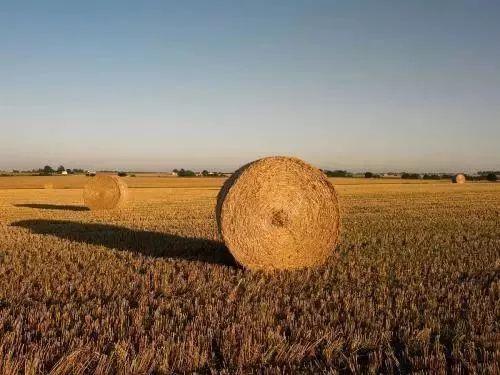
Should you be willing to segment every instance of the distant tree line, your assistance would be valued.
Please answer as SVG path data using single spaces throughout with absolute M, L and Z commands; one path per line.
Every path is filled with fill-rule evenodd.
M 491 181 L 493 182 L 498 180 L 498 177 L 496 176 L 500 175 L 500 171 L 479 171 L 478 174 L 481 177 L 489 181 Z
M 348 172 L 344 170 L 336 170 L 332 171 L 328 170 L 323 170 L 327 177 L 353 177 L 353 174 Z
M 446 174 L 426 173 L 422 174 L 405 172 L 399 174 L 390 172 L 392 173 L 387 174 L 391 177 L 399 177 L 402 179 L 412 179 L 435 180 L 448 180 L 452 178 L 455 174 L 444 173 Z M 383 177 L 379 174 L 368 171 L 363 174 L 354 174 L 344 170 L 323 170 L 327 177 L 360 177 L 364 176 L 366 178 L 380 178 Z M 493 181 L 497 181 L 497 177 L 500 173 L 499 171 L 479 171 L 476 176 L 466 175 L 465 176 L 468 181 L 479 181 L 484 180 Z
M 42 168 L 22 171 L 16 169 L 12 170 L 13 175 L 14 174 L 21 174 L 19 173 L 27 174 L 36 174 L 41 176 L 45 176 L 52 175 L 56 173 L 61 173 L 65 171 L 69 174 L 82 174 L 86 172 L 82 169 L 77 168 L 71 169 L 67 169 L 63 166 L 61 164 L 58 168 L 54 169 L 54 168 L 48 165 L 47 165 Z
M 48 165 L 47 165 L 42 168 L 30 172 L 38 173 L 40 175 L 51 175 L 55 173 L 59 173 L 66 172 L 69 174 L 82 174 L 86 172 L 82 169 L 74 168 L 76 169 L 68 169 L 61 165 L 56 169 L 55 169 Z
M 223 177 L 224 175 L 224 173 L 220 172 L 210 172 L 206 170 L 203 170 L 201 173 L 202 176 L 207 177 Z
M 450 174 L 423 174 L 423 176 L 415 173 L 406 173 L 406 172 L 401 175 L 401 179 L 419 179 L 421 178 L 425 180 L 447 180 L 452 179 L 454 175 Z M 497 173 L 493 172 L 485 172 L 477 174 L 477 176 L 472 176 L 464 173 L 464 175 L 468 181 L 485 181 L 483 180 L 492 181 L 497 181 Z
M 55 169 L 48 164 L 42 168 L 26 171 L 12 170 L 13 174 L 25 173 L 36 174 L 42 176 L 47 176 L 64 172 L 68 174 L 85 174 L 84 170 L 79 168 L 67 169 L 62 165 Z M 426 173 L 422 174 L 404 172 L 400 174 L 400 179 L 444 180 L 451 179 L 455 174 L 444 174 Z M 212 177 L 223 177 L 226 175 L 221 172 L 212 172 L 204 169 L 200 174 L 188 169 L 181 168 L 172 170 L 176 175 L 182 177 L 193 177 L 197 176 Z M 479 181 L 483 180 L 492 181 L 497 181 L 500 171 L 478 171 L 476 176 L 464 175 L 468 181 Z M 347 178 L 354 177 L 362 177 L 362 174 L 354 174 L 345 170 L 322 170 L 327 177 Z M 368 171 L 364 173 L 364 178 L 382 178 L 379 174 Z M 117 176 L 125 177 L 129 173 L 122 171 L 107 171 L 119 174 Z M 390 173 L 389 175 L 396 177 L 397 173 Z M 6 173 L 1 176 L 8 176 Z M 135 175 L 130 175 L 134 177 Z
M 427 174 L 427 173 L 422 176 L 422 178 L 425 180 L 436 180 L 447 179 L 451 179 L 452 177 L 451 175 L 447 175 L 431 174 Z
M 172 171 L 178 175 L 176 176 L 183 177 L 192 177 L 196 176 L 196 173 L 194 171 L 190 170 L 186 170 L 183 168 L 179 169 L 175 169 Z
M 364 177 L 367 178 L 379 178 L 382 177 L 378 174 L 377 174 L 370 172 L 365 172 Z
M 405 172 L 401 174 L 401 178 L 404 179 L 420 179 L 420 174 L 414 173 L 409 173 Z
M 193 177 L 197 176 L 210 177 L 221 177 L 225 175 L 221 172 L 209 172 L 208 170 L 204 170 L 200 173 L 197 174 L 197 173 L 191 170 L 187 170 L 183 168 L 179 169 L 173 169 L 173 171 L 177 176 L 182 177 Z
M 487 176 L 492 174 L 499 175 L 500 175 L 500 171 L 478 171 L 477 174 L 481 176 Z
M 498 176 L 500 173 L 497 172 L 497 173 L 490 172 L 485 176 L 486 180 L 493 182 L 498 180 L 497 174 Z

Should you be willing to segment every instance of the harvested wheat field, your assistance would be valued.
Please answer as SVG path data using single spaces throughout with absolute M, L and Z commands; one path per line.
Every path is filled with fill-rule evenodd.
M 271 273 L 246 271 L 238 266 L 219 240 L 214 207 L 223 179 L 139 177 L 126 179 L 132 200 L 125 206 L 112 211 L 90 211 L 83 205 L 82 192 L 86 177 L 20 178 L 8 177 L 0 180 L 0 374 L 145 373 L 315 373 L 327 370 L 346 372 L 461 372 L 498 373 L 500 369 L 500 332 L 498 327 L 500 288 L 500 183 L 469 183 L 457 186 L 447 182 L 383 183 L 352 179 L 340 180 L 335 183 L 342 221 L 336 254 L 319 267 Z M 42 188 L 52 182 L 53 189 Z

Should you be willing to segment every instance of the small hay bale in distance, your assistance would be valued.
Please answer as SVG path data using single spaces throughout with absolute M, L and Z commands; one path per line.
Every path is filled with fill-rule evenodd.
M 105 175 L 98 175 L 91 178 L 90 182 L 84 188 L 83 196 L 85 205 L 92 210 L 100 210 L 113 209 L 124 205 L 127 200 L 128 194 L 128 189 L 126 183 L 117 176 Z
M 249 270 L 262 270 L 266 271 L 304 268 L 323 264 L 335 249 L 339 236 L 340 219 L 337 196 L 333 186 L 322 172 L 297 158 L 277 156 L 258 160 L 244 166 L 234 173 L 224 184 L 218 196 L 216 214 L 220 235 L 237 262 Z
M 452 182 L 455 183 L 460 184 L 464 184 L 466 182 L 466 178 L 464 174 L 458 174 L 452 177 Z

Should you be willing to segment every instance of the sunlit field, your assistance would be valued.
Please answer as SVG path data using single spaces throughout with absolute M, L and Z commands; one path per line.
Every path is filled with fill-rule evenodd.
M 44 188 L 67 189 L 78 189 L 83 188 L 90 178 L 82 175 L 71 175 L 67 176 L 26 176 L 4 177 L 0 176 L 0 189 L 39 189 Z M 125 177 L 124 179 L 130 188 L 136 188 L 175 188 L 177 187 L 190 188 L 211 187 L 218 188 L 222 185 L 224 178 L 183 178 L 175 177 L 165 174 L 139 174 L 134 177 Z M 331 178 L 330 180 L 337 185 L 384 184 L 395 184 L 399 185 L 404 184 L 449 184 L 449 180 L 402 180 L 399 178 L 380 178 L 376 179 L 354 178 Z
M 475 371 L 483 374 L 500 372 L 500 184 L 480 182 L 458 186 L 446 181 L 402 181 L 398 179 L 333 179 L 338 192 L 342 216 L 341 241 L 336 254 L 322 268 L 269 274 L 249 272 L 238 267 L 218 238 L 214 209 L 222 178 L 178 178 L 140 175 L 126 178 L 132 196 L 127 207 L 114 211 L 91 212 L 83 206 L 82 189 L 88 176 L 0 177 L 0 374 L 146 373 L 197 372 L 206 373 L 318 372 L 330 369 L 345 372 Z

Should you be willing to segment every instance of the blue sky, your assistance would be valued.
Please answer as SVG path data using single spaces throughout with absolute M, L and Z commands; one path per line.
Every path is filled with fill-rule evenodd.
M 500 168 L 500 3 L 489 1 L 219 1 L 18 1 L 0 1 L 0 169 L 27 168 L 64 163 L 68 167 L 167 170 L 177 167 L 222 169 L 229 170 L 258 157 L 275 154 L 296 155 L 320 167 L 358 170 L 469 171 Z

